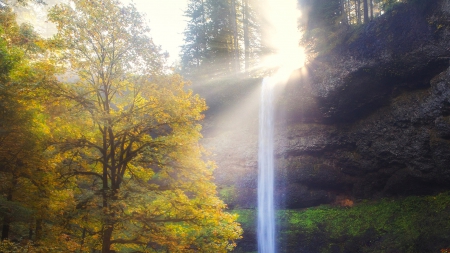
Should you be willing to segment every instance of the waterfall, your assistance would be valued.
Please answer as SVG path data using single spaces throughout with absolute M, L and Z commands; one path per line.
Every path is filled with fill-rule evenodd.
M 271 82 L 270 78 L 264 78 L 262 85 L 259 119 L 259 139 L 258 162 L 258 225 L 257 229 L 258 239 L 258 253 L 275 253 L 275 221 L 274 198 L 274 176 L 273 137 L 274 133 L 273 106 L 273 85 Z

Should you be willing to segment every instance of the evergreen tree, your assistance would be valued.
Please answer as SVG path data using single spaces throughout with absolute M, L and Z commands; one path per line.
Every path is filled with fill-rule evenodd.
M 191 0 L 185 13 L 189 19 L 185 34 L 185 44 L 182 48 L 182 73 L 192 78 L 213 78 L 237 74 L 243 69 L 248 72 L 253 64 L 259 56 L 260 40 L 260 35 L 258 22 L 253 6 L 253 1 L 245 0 Z
M 209 18 L 207 25 L 208 44 L 209 54 L 206 60 L 206 63 L 208 67 L 208 72 L 216 76 L 224 76 L 232 73 L 233 53 L 233 31 L 232 26 L 233 22 L 231 14 L 231 6 L 229 0 L 209 0 L 206 2 L 207 6 L 207 14 Z
M 182 73 L 188 76 L 199 75 L 202 64 L 207 56 L 207 46 L 206 23 L 206 16 L 205 5 L 204 0 L 191 0 L 188 4 L 187 10 L 185 12 L 185 16 L 189 18 L 186 29 L 184 33 L 185 37 L 181 52 Z
M 258 1 L 254 0 L 242 0 L 242 31 L 243 35 L 242 36 L 244 48 L 244 67 L 245 73 L 249 74 L 252 70 L 258 63 L 261 59 L 262 54 L 261 35 L 261 20 L 259 19 L 261 15 L 258 15 L 259 10 Z

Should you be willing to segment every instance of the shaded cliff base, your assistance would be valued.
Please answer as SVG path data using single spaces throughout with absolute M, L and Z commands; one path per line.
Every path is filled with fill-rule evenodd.
M 399 252 L 408 253 L 440 252 L 445 249 L 450 248 L 450 192 L 429 196 L 413 196 L 402 198 L 388 198 L 376 201 L 364 201 L 357 203 L 343 201 L 338 205 L 324 205 L 312 208 L 295 210 L 278 210 L 277 215 L 278 232 L 277 237 L 278 252 L 317 253 L 395 253 Z M 235 252 L 257 252 L 256 235 L 256 209 L 246 209 L 244 210 L 235 210 L 244 229 L 244 237 L 239 243 Z

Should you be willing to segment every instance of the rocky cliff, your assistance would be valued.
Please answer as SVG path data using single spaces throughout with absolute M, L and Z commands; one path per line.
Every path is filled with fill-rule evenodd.
M 299 208 L 328 203 L 351 203 L 356 200 L 402 195 L 415 195 L 434 193 L 450 188 L 450 79 L 450 1 L 438 0 L 421 4 L 399 5 L 391 11 L 366 25 L 348 30 L 340 42 L 327 53 L 322 54 L 292 75 L 288 85 L 280 86 L 278 94 L 276 142 L 276 159 L 277 205 L 284 208 Z M 224 85 L 218 93 L 207 94 L 208 89 L 201 89 L 212 109 L 207 115 L 205 123 L 205 146 L 212 152 L 217 163 L 216 178 L 222 196 L 231 207 L 252 208 L 256 203 L 257 167 L 258 92 L 260 80 L 242 82 L 238 89 Z M 226 98 L 226 93 L 234 89 L 234 94 Z M 217 94 L 225 97 L 218 103 Z

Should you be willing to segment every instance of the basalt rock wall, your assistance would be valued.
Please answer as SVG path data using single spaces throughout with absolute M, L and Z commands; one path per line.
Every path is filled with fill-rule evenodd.
M 358 199 L 378 198 L 387 196 L 428 194 L 450 189 L 450 0 L 437 0 L 416 4 L 401 4 L 388 13 L 358 28 L 349 28 L 341 42 L 328 52 L 320 55 L 294 74 L 286 85 L 280 85 L 277 93 L 276 148 L 276 197 L 278 206 L 286 208 L 299 208 L 328 203 L 347 205 Z M 233 117 L 231 112 L 226 122 L 217 123 L 218 114 L 208 114 L 205 123 L 205 146 L 211 150 L 218 165 L 215 175 L 221 195 L 231 207 L 253 208 L 256 204 L 257 168 L 258 102 L 249 103 L 245 110 L 246 116 Z M 258 79 L 239 98 L 249 101 L 258 101 Z M 206 95 L 207 102 L 214 104 Z

